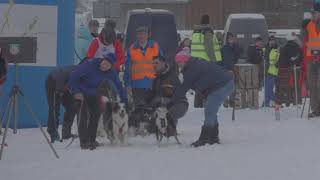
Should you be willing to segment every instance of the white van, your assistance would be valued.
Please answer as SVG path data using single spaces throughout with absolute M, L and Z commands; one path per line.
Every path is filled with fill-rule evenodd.
M 241 49 L 240 59 L 245 59 L 247 58 L 247 49 L 250 44 L 254 43 L 254 41 L 257 37 L 261 37 L 265 42 L 267 40 L 269 36 L 268 32 L 268 28 L 265 17 L 261 14 L 230 14 L 227 20 L 224 31 L 224 43 L 226 43 L 226 36 L 228 32 L 232 33 L 233 34 L 237 37 L 237 41 Z M 242 62 L 241 60 L 239 61 Z

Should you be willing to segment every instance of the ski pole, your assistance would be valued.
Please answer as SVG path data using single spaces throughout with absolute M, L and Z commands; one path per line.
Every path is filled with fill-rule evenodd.
M 302 119 L 304 113 L 305 105 L 306 105 L 307 95 L 305 95 L 304 100 L 303 106 L 302 109 L 300 118 Z
M 294 64 L 294 79 L 295 83 L 294 81 L 295 85 L 295 100 L 297 108 L 297 116 L 299 116 L 299 109 L 298 100 L 298 96 L 297 81 L 297 77 L 296 64 Z

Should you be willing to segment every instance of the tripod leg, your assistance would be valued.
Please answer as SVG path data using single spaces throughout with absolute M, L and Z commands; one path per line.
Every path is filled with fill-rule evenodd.
M 5 143 L 7 132 L 7 131 L 9 127 L 10 122 L 13 110 L 13 105 L 14 105 L 13 101 L 13 97 L 11 96 L 8 103 L 9 105 L 9 111 L 8 109 L 9 113 L 8 111 L 9 114 L 7 118 L 6 126 L 3 136 L 1 145 L 0 154 L 0 159 L 1 161 L 2 157 L 4 149 Z
M 5 117 L 8 113 L 10 106 L 11 102 L 11 98 L 10 96 L 6 107 L 5 110 L 2 115 L 0 122 L 0 136 L 2 133 L 2 123 L 5 121 L 3 121 Z
M 18 111 L 18 94 L 14 93 L 13 96 L 13 133 L 16 134 L 17 134 L 17 127 Z
M 235 121 L 235 106 L 233 106 L 232 115 L 232 121 Z
M 57 159 L 59 159 L 59 157 L 55 149 L 51 143 L 50 142 L 50 141 L 42 127 L 41 123 L 40 122 L 37 118 L 37 117 L 33 111 L 32 111 L 31 107 L 24 96 L 22 96 L 23 98 L 24 105 L 25 105 L 27 109 L 30 113 L 32 115 L 33 119 L 37 124 L 40 130 L 45 138 L 47 142 L 54 154 Z

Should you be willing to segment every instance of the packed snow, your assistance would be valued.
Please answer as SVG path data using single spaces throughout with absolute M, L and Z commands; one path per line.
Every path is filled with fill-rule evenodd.
M 195 109 L 190 107 L 187 115 L 179 121 L 179 137 L 184 145 L 177 145 L 173 139 L 158 146 L 154 136 L 129 138 L 131 144 L 127 147 L 117 147 L 109 145 L 108 140 L 98 139 L 105 145 L 93 151 L 81 150 L 77 139 L 68 149 L 64 149 L 69 141 L 54 144 L 61 159 L 56 159 L 46 143 L 44 138 L 38 129 L 19 130 L 17 135 L 13 135 L 10 130 L 7 140 L 8 146 L 5 150 L 3 159 L 0 164 L 0 174 L 2 180 L 17 180 L 21 179 L 36 180 L 68 180 L 73 179 L 77 180 L 100 179 L 127 180 L 193 180 L 198 179 L 233 180 L 318 180 L 320 176 L 320 119 L 314 119 L 310 120 L 297 118 L 297 112 L 295 107 L 281 109 L 281 120 L 276 122 L 273 109 L 247 110 L 236 111 L 236 119 L 233 123 L 231 119 L 232 110 L 222 108 L 219 115 L 222 144 L 203 147 L 196 149 L 189 147 L 189 144 L 198 138 L 203 120 L 203 109 Z

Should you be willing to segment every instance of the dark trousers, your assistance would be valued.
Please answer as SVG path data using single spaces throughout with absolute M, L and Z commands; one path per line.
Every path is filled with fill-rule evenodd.
M 73 98 L 70 92 L 67 92 L 63 94 L 62 99 L 62 103 L 65 109 L 63 122 L 62 131 L 62 138 L 67 137 L 71 135 L 71 130 L 75 117 L 77 113 L 77 109 L 74 107 L 73 102 Z
M 187 112 L 189 105 L 187 101 L 186 102 L 182 101 L 180 102 L 178 102 L 174 104 L 168 108 L 168 112 L 167 116 L 172 122 L 174 127 L 175 126 L 178 124 L 178 119 L 182 118 Z
M 95 142 L 97 130 L 98 122 L 100 115 L 99 102 L 98 97 L 94 96 L 86 96 L 83 101 L 82 104 L 80 100 L 75 100 L 75 104 L 77 108 L 79 111 L 77 112 L 80 112 L 80 107 L 81 109 L 81 114 L 79 114 L 80 117 L 78 129 L 80 141 L 81 144 L 86 143 Z
M 57 136 L 58 134 L 59 119 L 60 113 L 60 107 L 61 103 L 63 105 L 65 109 L 64 120 L 64 126 L 62 132 L 63 136 L 66 133 L 71 133 L 71 128 L 76 112 L 74 108 L 72 103 L 73 101 L 72 95 L 68 92 L 66 92 L 62 94 L 57 93 L 56 90 L 55 86 L 56 82 L 53 78 L 49 76 L 46 81 L 45 83 L 46 93 L 48 105 L 48 125 L 47 132 L 52 136 Z
M 320 113 L 320 62 L 309 62 L 307 71 L 308 70 L 307 74 L 308 82 L 308 86 L 310 95 L 310 99 L 311 107 L 312 112 Z
M 132 90 L 132 94 L 135 108 L 136 107 L 139 106 L 143 105 L 142 106 L 146 104 L 145 100 L 145 96 L 150 89 L 140 88 L 133 88 Z
M 48 105 L 48 125 L 47 132 L 52 136 L 58 135 L 58 132 L 60 109 L 61 100 L 56 92 L 55 87 L 55 80 L 53 79 L 49 76 L 46 81 L 45 83 L 46 93 Z

